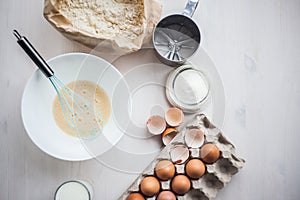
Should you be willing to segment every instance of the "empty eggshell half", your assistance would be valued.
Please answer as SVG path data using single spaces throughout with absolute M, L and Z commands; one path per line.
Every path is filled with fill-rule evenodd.
M 171 149 L 170 154 L 171 159 L 174 164 L 182 164 L 186 162 L 186 161 L 189 157 L 189 149 L 184 145 L 177 145 L 175 146 Z
M 173 127 L 177 127 L 178 126 L 182 123 L 184 116 L 183 111 L 179 109 L 174 107 L 173 108 L 169 108 L 165 114 L 165 118 L 168 125 Z
M 173 139 L 176 136 L 178 132 L 179 131 L 175 128 L 169 127 L 171 128 L 167 128 L 164 132 L 162 136 L 162 140 L 164 145 L 168 145 Z
M 188 146 L 192 148 L 198 148 L 202 146 L 204 142 L 205 139 L 204 136 L 205 135 L 203 131 L 198 128 L 192 128 L 194 129 L 189 129 L 185 134 L 185 141 Z
M 148 119 L 146 124 L 149 132 L 154 135 L 158 135 L 162 133 L 163 133 L 163 132 L 166 128 L 166 122 L 164 118 L 160 116 L 156 115 L 155 115 L 153 116 L 152 116 Z

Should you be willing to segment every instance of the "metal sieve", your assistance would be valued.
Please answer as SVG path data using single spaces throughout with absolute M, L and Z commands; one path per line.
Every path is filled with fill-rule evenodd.
M 201 37 L 200 31 L 197 25 L 191 18 L 198 4 L 199 0 L 189 0 L 186 5 L 184 10 L 182 14 L 173 14 L 166 17 L 161 20 L 157 25 L 154 31 L 153 36 L 153 44 L 159 58 L 165 63 L 169 65 L 177 65 L 182 64 L 190 57 L 195 53 L 198 48 L 200 43 Z

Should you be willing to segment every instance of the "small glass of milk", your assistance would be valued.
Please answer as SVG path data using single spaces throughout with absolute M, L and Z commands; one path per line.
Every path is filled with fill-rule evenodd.
M 71 180 L 63 183 L 58 187 L 55 193 L 54 200 L 92 200 L 93 193 L 92 188 L 90 184 L 84 181 L 78 180 Z

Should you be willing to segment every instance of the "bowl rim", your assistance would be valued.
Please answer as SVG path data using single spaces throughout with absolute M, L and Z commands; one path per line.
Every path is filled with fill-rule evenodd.
M 83 161 L 92 159 L 98 156 L 97 154 L 92 155 L 83 157 L 83 156 L 79 158 L 67 158 L 67 157 L 52 153 L 52 152 L 47 150 L 46 148 L 39 144 L 39 143 L 30 133 L 30 129 L 25 121 L 24 110 L 24 104 L 25 94 L 28 89 L 30 83 L 34 77 L 34 74 L 40 69 L 36 69 L 30 76 L 27 81 L 23 90 L 21 101 L 21 116 L 23 125 L 25 129 L 26 133 L 32 142 L 43 152 L 53 157 L 61 160 L 70 161 Z M 123 78 L 123 76 L 119 70 L 111 63 L 104 59 L 95 55 L 79 52 L 68 52 L 70 53 L 66 53 L 60 54 L 51 58 L 46 61 L 48 63 L 52 61 L 63 57 L 74 56 L 82 56 L 96 58 L 94 59 L 100 60 L 107 63 L 111 69 L 112 69 L 116 72 L 119 77 L 119 78 Z M 116 142 L 116 143 L 122 138 L 120 137 Z M 87 148 L 85 150 L 88 152 Z

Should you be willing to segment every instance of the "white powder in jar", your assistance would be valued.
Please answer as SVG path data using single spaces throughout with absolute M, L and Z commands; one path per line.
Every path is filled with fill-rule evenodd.
M 176 97 L 181 103 L 190 105 L 197 104 L 198 104 L 205 100 L 207 96 L 209 91 L 209 87 L 207 82 L 205 78 L 202 73 L 196 70 L 192 69 L 187 69 L 178 74 L 175 79 L 173 83 L 173 87 L 174 93 Z

